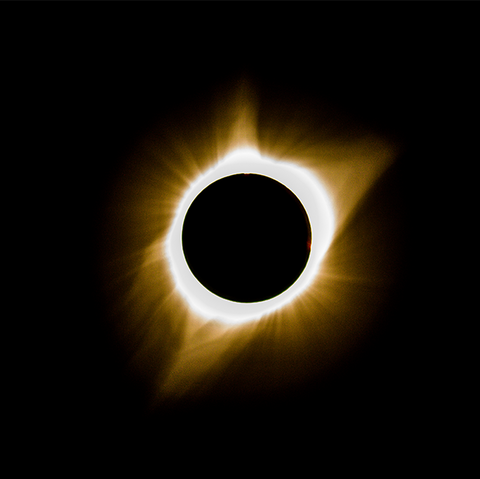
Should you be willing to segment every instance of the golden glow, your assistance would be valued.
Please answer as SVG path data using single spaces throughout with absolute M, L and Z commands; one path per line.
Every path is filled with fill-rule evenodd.
M 254 149 L 243 148 L 236 150 L 229 154 L 211 169 L 201 176 L 191 185 L 179 207 L 166 243 L 171 272 L 182 296 L 193 310 L 202 317 L 219 321 L 228 324 L 237 324 L 259 318 L 278 309 L 287 304 L 307 288 L 317 274 L 321 260 L 329 247 L 334 231 L 334 220 L 332 207 L 326 191 L 320 182 L 308 171 L 287 162 L 279 162 L 262 156 Z M 292 191 L 302 203 L 309 217 L 312 231 L 312 251 L 308 262 L 302 274 L 293 285 L 277 297 L 257 303 L 240 303 L 227 300 L 217 296 L 205 288 L 191 273 L 183 255 L 181 237 L 182 225 L 189 206 L 200 192 L 213 182 L 219 179 L 237 173 L 255 173 L 270 177 L 280 182 Z
M 254 97 L 254 89 L 243 86 L 222 92 L 209 110 L 192 104 L 191 118 L 170 118 L 147 133 L 132 152 L 121 173 L 112 186 L 110 199 L 105 211 L 104 279 L 106 295 L 112 306 L 113 327 L 131 359 L 130 366 L 150 387 L 153 405 L 163 399 L 202 396 L 218 386 L 220 376 L 230 391 L 266 391 L 296 383 L 316 371 L 327 369 L 367 332 L 372 315 L 381 305 L 391 279 L 384 271 L 382 257 L 374 246 L 381 241 L 382 224 L 365 224 L 359 233 L 352 233 L 347 228 L 366 194 L 392 162 L 396 152 L 392 143 L 369 130 L 330 113 L 317 105 L 282 113 L 264 111 L 261 122 Z M 214 180 L 238 172 L 260 173 L 278 180 L 293 191 L 305 207 L 312 226 L 311 257 L 304 272 L 293 286 L 276 298 L 259 303 L 243 304 L 224 300 L 207 291 L 190 273 L 181 251 L 181 226 L 188 207 L 198 193 Z M 254 359 L 239 377 L 233 364 L 242 364 L 246 356 Z

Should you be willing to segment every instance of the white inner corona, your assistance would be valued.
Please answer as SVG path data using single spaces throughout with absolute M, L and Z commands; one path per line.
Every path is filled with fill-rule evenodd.
M 334 215 L 331 203 L 325 188 L 312 172 L 291 163 L 271 159 L 260 155 L 258 151 L 248 148 L 237 150 L 229 154 L 215 166 L 195 180 L 186 193 L 180 204 L 166 241 L 166 249 L 172 275 L 180 293 L 195 312 L 205 319 L 212 319 L 229 324 L 237 324 L 257 319 L 282 307 L 289 303 L 309 286 L 317 274 L 322 260 L 330 245 L 334 232 Z M 208 185 L 222 178 L 241 173 L 259 174 L 272 178 L 290 189 L 301 202 L 310 220 L 311 232 L 311 251 L 306 267 L 295 283 L 278 296 L 264 301 L 252 303 L 243 303 L 227 300 L 216 295 L 204 287 L 191 272 L 184 256 L 182 242 L 182 228 L 186 213 L 194 200 Z

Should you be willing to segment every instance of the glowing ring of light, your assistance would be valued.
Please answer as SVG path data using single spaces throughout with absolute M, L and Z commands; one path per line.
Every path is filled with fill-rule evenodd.
M 240 149 L 231 153 L 211 169 L 199 177 L 189 188 L 179 206 L 166 241 L 166 251 L 171 271 L 179 291 L 193 310 L 203 318 L 214 319 L 227 324 L 235 324 L 257 319 L 282 307 L 289 303 L 309 286 L 317 273 L 321 262 L 331 243 L 334 231 L 334 213 L 328 194 L 321 182 L 309 171 L 294 164 L 275 160 L 260 155 L 255 149 Z M 311 229 L 311 252 L 304 270 L 295 283 L 278 296 L 264 301 L 252 303 L 240 303 L 224 299 L 207 290 L 191 272 L 184 257 L 182 245 L 182 228 L 185 216 L 191 204 L 200 192 L 216 180 L 238 173 L 256 173 L 272 178 L 290 189 L 302 203 L 309 218 Z

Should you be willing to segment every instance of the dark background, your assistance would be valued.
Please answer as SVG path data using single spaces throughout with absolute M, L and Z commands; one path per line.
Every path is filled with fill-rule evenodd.
M 51 425 L 59 437 L 86 436 L 92 445 L 116 442 L 129 446 L 151 436 L 170 438 L 173 444 L 196 443 L 205 432 L 229 439 L 247 434 L 258 442 L 276 437 L 279 441 L 319 434 L 324 438 L 341 430 L 354 442 L 372 434 L 378 442 L 407 433 L 410 440 L 443 428 L 436 415 L 438 398 L 455 383 L 451 363 L 440 344 L 448 327 L 436 304 L 442 295 L 433 287 L 438 250 L 430 231 L 446 229 L 452 215 L 444 195 L 438 200 L 438 171 L 457 160 L 459 137 L 467 135 L 464 126 L 473 76 L 469 28 L 434 27 L 413 13 L 394 26 L 391 12 L 375 13 L 375 22 L 367 22 L 368 13 L 353 6 L 332 12 L 319 8 L 294 17 L 279 7 L 278 15 L 247 10 L 229 27 L 220 27 L 222 15 L 231 23 L 233 12 L 222 11 L 216 21 L 191 29 L 181 10 L 158 8 L 153 25 L 144 18 L 112 25 L 100 13 L 100 20 L 85 19 L 87 27 L 72 27 L 71 21 L 39 33 L 17 58 L 21 94 L 16 112 L 29 126 L 31 145 L 37 156 L 31 169 L 50 178 L 41 185 L 42 219 L 37 230 L 45 243 L 42 265 L 35 269 L 40 299 L 36 304 L 42 341 L 35 341 L 35 385 L 26 396 L 27 409 L 40 423 L 37 432 Z M 98 273 L 99 220 L 107 189 L 133 142 L 155 121 L 211 95 L 215 90 L 245 73 L 255 80 L 261 95 L 274 97 L 283 93 L 321 97 L 363 123 L 400 138 L 405 148 L 379 190 L 377 201 L 393 187 L 400 193 L 392 207 L 402 221 L 403 268 L 393 295 L 380 320 L 381 327 L 361 350 L 351 354 L 327 381 L 312 383 L 283 397 L 227 403 L 208 401 L 147 414 L 143 384 L 125 373 L 126 358 L 107 326 Z M 212 13 L 190 7 L 193 15 L 209 17 Z M 356 18 L 365 18 L 355 30 L 348 24 Z M 325 30 L 333 15 L 338 27 Z M 26 371 L 23 382 L 31 381 Z

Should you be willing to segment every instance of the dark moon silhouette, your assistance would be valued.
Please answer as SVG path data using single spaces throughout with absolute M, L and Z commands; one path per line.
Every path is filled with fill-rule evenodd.
M 236 174 L 218 180 L 206 187 L 195 199 L 190 206 L 185 217 L 182 233 L 183 252 L 187 263 L 194 276 L 209 290 L 220 297 L 237 302 L 247 303 L 263 301 L 281 294 L 295 282 L 306 266 L 310 253 L 311 229 L 307 214 L 298 198 L 282 184 L 266 176 L 255 174 Z

